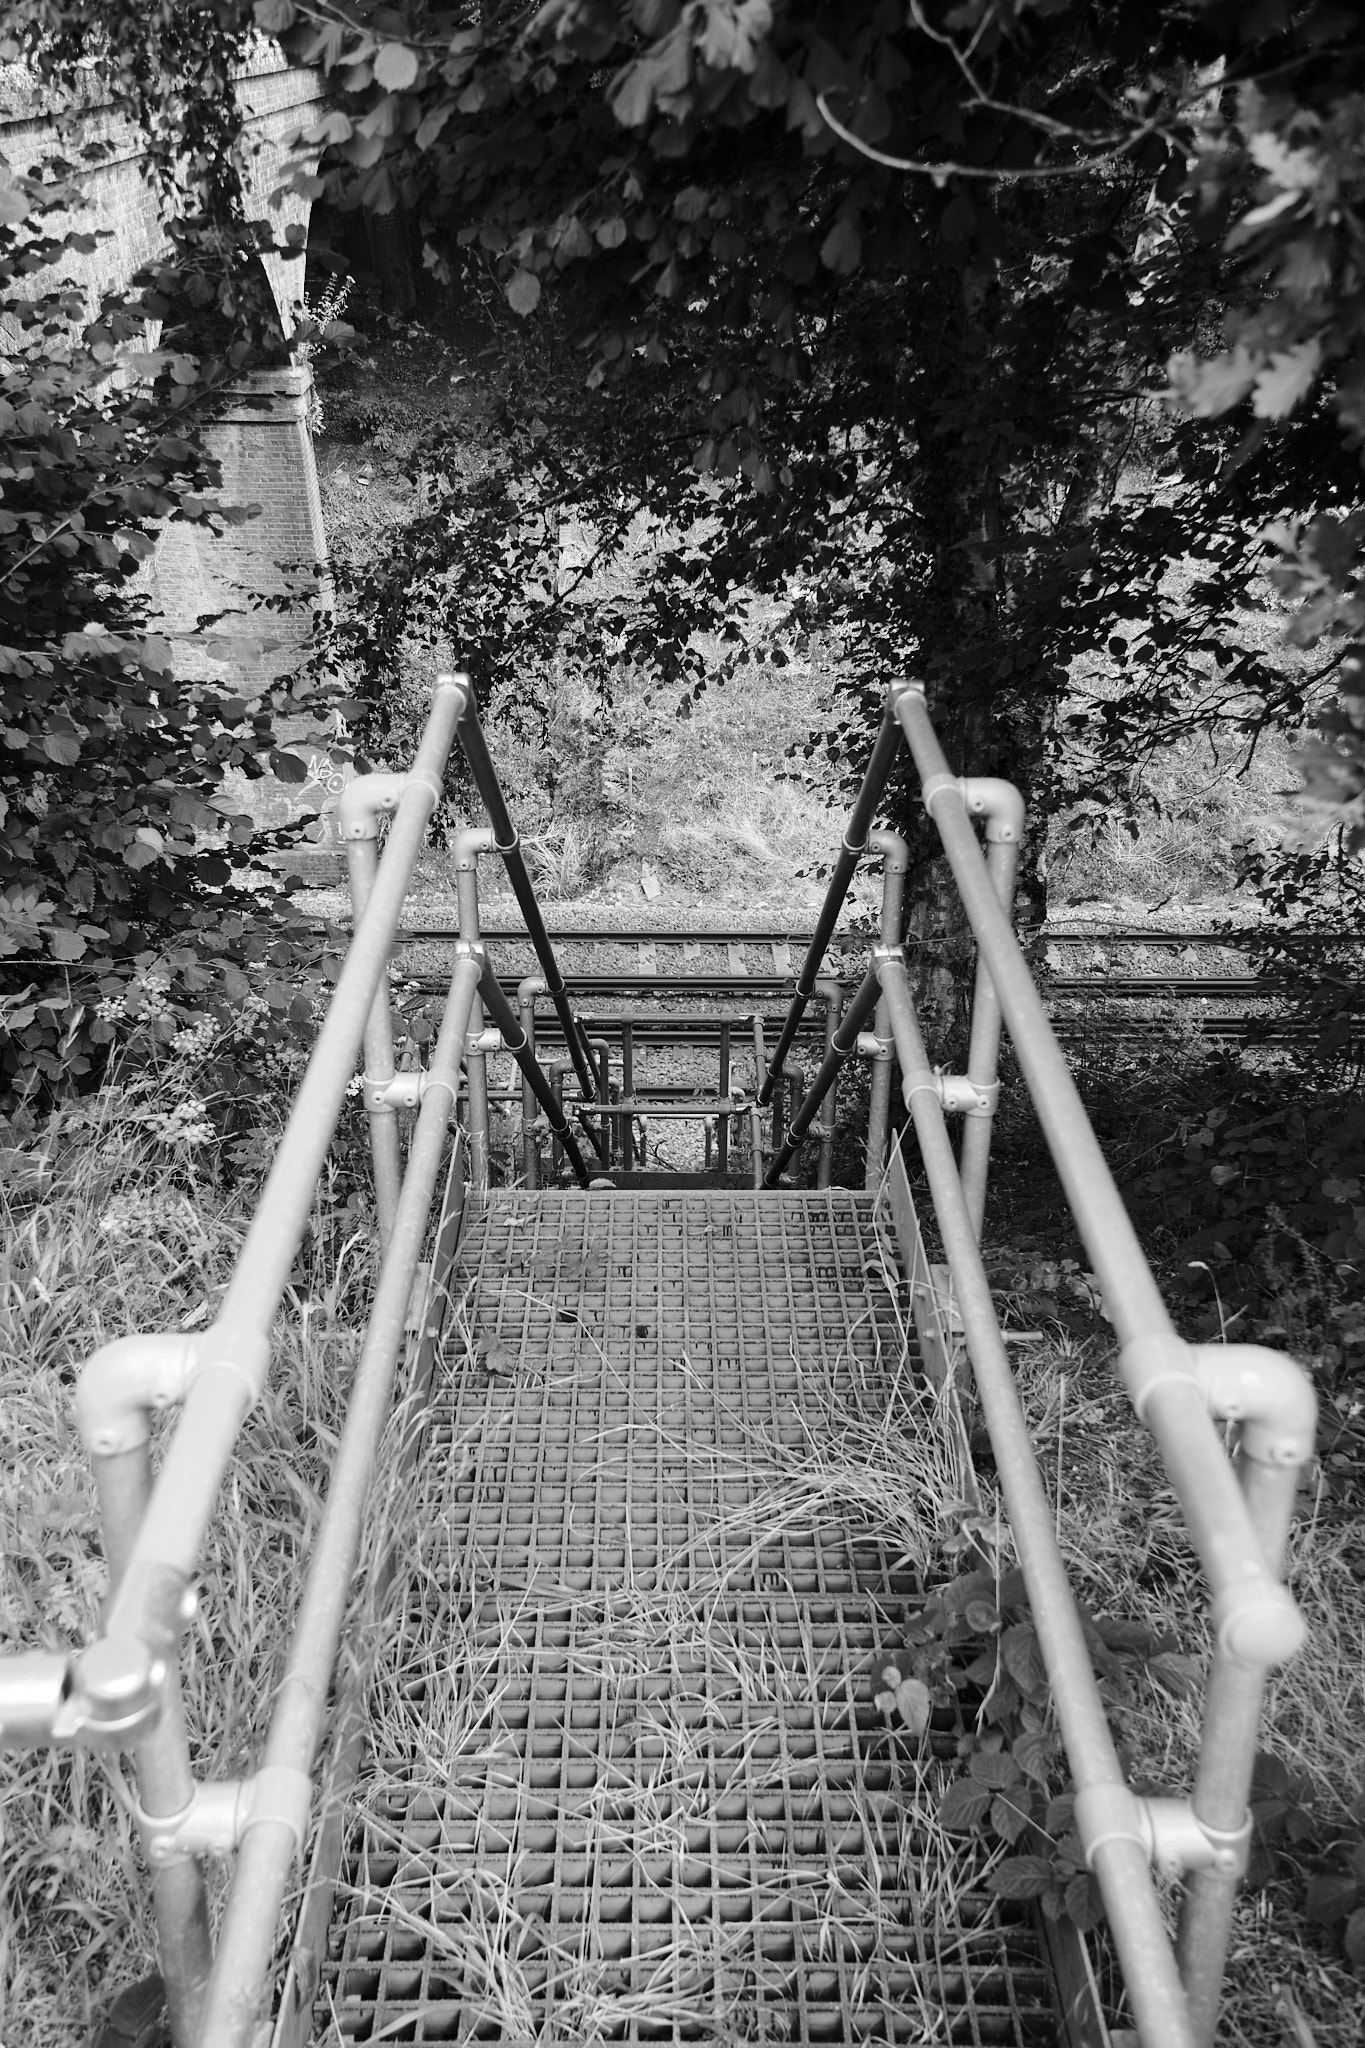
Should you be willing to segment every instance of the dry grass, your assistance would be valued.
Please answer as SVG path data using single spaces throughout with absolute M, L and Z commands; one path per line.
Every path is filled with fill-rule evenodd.
M 127 1333 L 207 1323 L 229 1274 L 251 1212 L 252 1188 L 228 1192 L 188 1147 L 160 1145 L 113 1090 L 60 1121 L 51 1136 L 53 1179 L 39 1200 L 0 1191 L 0 1413 L 12 1452 L 0 1488 L 6 1559 L 0 1587 L 0 1631 L 9 1649 L 65 1649 L 94 1634 L 107 1582 L 86 1460 L 72 1421 L 71 1395 L 83 1362 L 100 1344 Z M 368 1260 L 336 1239 L 321 1247 L 336 1283 L 318 1298 L 293 1298 L 277 1324 L 272 1382 L 249 1422 L 204 1554 L 199 1615 L 185 1643 L 185 1687 L 196 1769 L 202 1775 L 229 1776 L 249 1767 L 318 1512 L 357 1345 L 356 1298 L 368 1279 Z M 146 1878 L 113 1767 L 80 1750 L 65 1755 L 0 1753 L 5 1852 L 0 1884 L 0 2038 L 8 2048 L 70 2048 L 114 1995 L 156 1967 Z M 162 1075 L 168 1101 L 195 1077 L 175 1064 Z M 319 1230 L 335 1228 L 320 1209 Z
M 1150 1438 L 1136 1423 L 1103 1346 L 1059 1336 L 1046 1346 L 1020 1349 L 1019 1380 L 1034 1442 L 1058 1510 L 1058 1533 L 1073 1585 L 1096 1616 L 1139 1622 L 1205 1669 L 1210 1647 L 1203 1582 L 1192 1566 L 1183 1523 Z M 1365 1777 L 1365 1611 L 1359 1590 L 1360 1535 L 1347 1520 L 1324 1520 L 1315 1491 L 1302 1498 L 1287 1557 L 1287 1578 L 1310 1623 L 1310 1644 L 1268 1687 L 1261 1745 L 1307 1779 L 1317 1811 L 1342 1818 Z M 1305 2048 L 1287 2015 L 1296 2001 L 1316 2048 L 1356 2048 L 1360 2038 L 1359 1984 L 1345 1964 L 1306 1932 L 1300 1896 L 1281 1882 L 1242 1895 L 1237 1914 L 1220 2037 L 1231 2048 Z M 1166 1682 L 1146 1670 L 1133 1670 L 1126 1681 L 1118 1718 L 1135 1784 L 1183 1793 L 1192 1783 L 1200 1739 L 1202 1686 Z
M 613 1590 L 483 1595 L 445 1527 L 438 1490 L 415 1520 L 413 1566 L 381 1641 L 371 1702 L 371 1763 L 351 1807 L 355 1836 L 382 1868 L 370 1883 L 363 1864 L 350 1888 L 352 1933 L 376 1937 L 384 1927 L 419 1938 L 448 2000 L 520 2043 L 596 2044 L 615 2038 L 632 2015 L 671 2020 L 719 2041 L 767 2040 L 790 1995 L 791 1962 L 768 1954 L 754 1916 L 692 1922 L 677 1905 L 687 1888 L 713 1884 L 712 1843 L 746 1886 L 764 1798 L 788 1791 L 794 1729 L 820 1722 L 832 1752 L 843 1757 L 850 1690 L 866 1682 L 810 1630 L 780 1643 L 744 1609 L 742 1590 L 772 1546 L 829 1528 L 874 1530 L 890 1555 L 928 1576 L 938 1572 L 970 1479 L 955 1413 L 915 1382 L 902 1331 L 890 1355 L 852 1367 L 853 1398 L 811 1404 L 802 1441 L 786 1442 L 750 1424 L 742 1446 L 700 1446 L 648 1403 L 631 1402 L 626 1423 L 633 1460 L 658 1454 L 692 1496 L 735 1501 L 640 1582 L 629 1565 Z M 957 1767 L 951 1744 L 873 1738 L 878 1757 L 892 1766 L 890 1787 L 875 1792 L 843 1768 L 838 1771 L 839 1843 L 815 1855 L 764 1850 L 763 1898 L 800 1929 L 804 1954 L 862 1958 L 857 2000 L 875 2015 L 887 1968 L 905 1968 L 904 1899 L 910 1896 L 927 1958 L 917 1993 L 925 2040 L 940 2039 L 945 2022 L 939 1978 L 979 1938 L 959 1925 L 958 1900 L 982 1881 L 996 1854 L 944 1832 L 935 1820 L 939 1795 Z M 567 1757 L 583 1752 L 580 1787 L 558 1795 L 554 1832 L 562 1859 L 635 1900 L 645 1934 L 656 1916 L 671 1928 L 646 1957 L 627 1949 L 629 1929 L 596 1909 L 574 1926 L 561 1888 L 553 1915 L 534 1896 L 550 1877 L 528 1872 L 524 1668 L 558 1642 L 540 1688 L 535 1726 L 543 1745 L 553 1711 Z M 501 1816 L 492 1834 L 518 1833 L 515 1858 L 490 1839 L 477 1870 L 460 1849 L 487 1785 L 498 1790 Z M 708 1760 L 744 1774 L 746 1814 L 727 1853 Z M 457 1485 L 470 1470 L 474 1446 L 456 1440 L 443 1455 Z M 630 1388 L 591 1339 L 603 1376 Z M 545 1980 L 554 1981 L 553 2016 L 545 2019 Z

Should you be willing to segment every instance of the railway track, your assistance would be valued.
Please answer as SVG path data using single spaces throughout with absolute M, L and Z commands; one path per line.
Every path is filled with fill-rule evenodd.
M 675 1039 L 682 1016 L 692 1043 L 715 1046 L 757 1014 L 776 1026 L 794 988 L 811 937 L 807 931 L 739 928 L 701 932 L 681 928 L 623 929 L 597 927 L 551 933 L 575 1005 L 584 1005 L 583 1022 L 593 1034 L 618 1041 L 623 1026 L 632 1029 L 636 1045 L 663 1045 Z M 1170 1029 L 1172 1005 L 1184 1019 L 1190 1004 L 1205 1006 L 1197 1021 L 1201 1037 L 1235 1044 L 1254 1038 L 1288 1042 L 1302 1034 L 1293 1015 L 1277 1016 L 1287 994 L 1281 980 L 1248 972 L 1121 972 L 1106 961 L 1102 970 L 1079 971 L 1071 962 L 1037 970 L 1059 1035 L 1066 1039 L 1159 1037 Z M 1044 932 L 1048 951 L 1149 949 L 1177 953 L 1215 947 L 1245 957 L 1261 933 L 1202 929 L 1162 932 L 1109 930 Z M 427 994 L 443 989 L 447 977 L 419 959 L 431 949 L 452 945 L 459 934 L 451 926 L 407 926 L 398 935 L 394 966 L 399 983 Z M 509 997 L 533 966 L 526 934 L 520 928 L 490 928 L 483 935 Z M 847 980 L 864 962 L 870 935 L 846 930 L 831 939 L 826 970 Z M 1306 934 L 1290 943 L 1310 952 L 1341 941 L 1331 935 Z M 553 1019 L 546 1017 L 539 1034 L 551 1046 L 560 1043 Z M 819 1011 L 807 1019 L 806 1036 L 814 1038 L 822 1028 Z

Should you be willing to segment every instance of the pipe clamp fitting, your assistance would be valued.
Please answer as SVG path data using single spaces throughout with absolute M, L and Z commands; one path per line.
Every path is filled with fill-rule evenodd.
M 481 939 L 460 938 L 454 942 L 453 951 L 457 961 L 464 960 L 473 960 L 482 967 L 486 962 L 487 957 L 485 945 Z
M 878 942 L 870 948 L 870 957 L 874 968 L 886 965 L 898 965 L 905 968 L 905 953 L 903 945 Z
M 1074 1818 L 1088 1869 L 1093 1869 L 1098 1850 L 1110 1841 L 1132 1841 L 1146 1854 L 1150 1856 L 1150 1838 L 1143 1819 L 1140 1802 L 1125 1784 L 1102 1782 L 1081 1788 L 1074 1798 Z
M 261 1768 L 247 1782 L 248 1800 L 241 1831 L 258 1824 L 278 1823 L 287 1826 L 295 1837 L 295 1855 L 301 1855 L 306 1844 L 312 1805 L 313 1785 L 308 1773 L 294 1767 L 281 1765 Z
M 502 1032 L 494 1027 L 486 1027 L 476 1034 L 472 1034 L 466 1042 L 466 1056 L 477 1056 L 499 1051 L 505 1049 Z
M 133 1810 L 149 1863 L 156 1867 L 203 1854 L 231 1854 L 240 1839 L 249 1781 L 234 1779 L 196 1783 L 190 1799 L 178 1812 L 167 1815 L 150 1815 L 139 1805 Z
M 391 814 L 396 810 L 407 781 L 406 777 L 389 774 L 371 774 L 354 777 L 346 786 L 339 801 L 337 830 L 339 839 L 354 842 L 378 838 L 378 817 Z
M 1200 1821 L 1189 1798 L 1141 1797 L 1135 1800 L 1147 1835 L 1149 1859 L 1163 1876 L 1172 1877 L 1198 1870 L 1210 1870 L 1227 1877 L 1240 1876 L 1247 1866 L 1252 1824 L 1249 1811 L 1240 1828 L 1230 1831 L 1212 1829 Z
M 858 1033 L 854 1048 L 857 1053 L 875 1060 L 889 1061 L 892 1057 L 894 1048 L 892 1039 L 888 1037 L 884 1038 L 871 1031 Z
M 935 1076 L 941 1101 L 945 1111 L 962 1112 L 968 1115 L 989 1118 L 994 1114 L 998 1092 L 998 1083 L 990 1084 L 979 1083 L 964 1075 L 948 1075 L 939 1070 Z
M 365 1106 L 370 1112 L 409 1110 L 418 1109 L 428 1086 L 429 1077 L 423 1069 L 397 1074 L 384 1081 L 363 1075 L 363 1091 Z

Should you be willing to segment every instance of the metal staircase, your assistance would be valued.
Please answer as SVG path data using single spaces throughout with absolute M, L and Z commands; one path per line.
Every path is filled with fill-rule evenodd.
M 719 1021 L 717 1090 L 697 1105 L 645 1101 L 624 1031 L 618 1049 L 586 1033 L 544 927 L 465 677 L 445 677 L 410 775 L 358 777 L 341 804 L 355 919 L 353 940 L 235 1271 L 210 1328 L 121 1338 L 90 1359 L 76 1396 L 113 1582 L 99 1637 L 77 1650 L 0 1658 L 0 1741 L 130 1754 L 165 1981 L 129 2004 L 141 2048 L 300 2048 L 308 2041 L 605 2042 L 1104 2043 L 1108 2021 L 1075 1935 L 991 1894 L 937 1819 L 960 1729 L 949 1706 L 909 1731 L 884 1704 L 888 1652 L 944 1559 L 942 1516 L 972 1492 L 959 1390 L 978 1404 L 1072 1782 L 1079 1850 L 1102 1895 L 1125 2014 L 1143 2048 L 1209 2048 L 1249 1829 L 1248 1797 L 1264 1681 L 1304 1640 L 1280 1567 L 1299 1471 L 1313 1451 L 1314 1396 L 1293 1362 L 1250 1345 L 1189 1346 L 1174 1331 L 1009 925 L 1023 805 L 1009 784 L 949 772 L 916 683 L 893 684 L 822 911 L 771 1052 L 755 1012 L 753 1092 L 735 1082 L 732 1014 Z M 1119 1376 L 1160 1451 L 1210 1595 L 1213 1640 L 1200 1759 L 1189 1792 L 1137 1796 L 1124 1780 L 979 1253 L 1002 1027 L 1006 1029 L 1114 1325 Z M 179 1687 L 180 1639 L 196 1608 L 196 1565 L 246 1414 L 267 1388 L 276 1316 L 361 1050 L 382 1260 L 292 1633 L 245 1777 L 197 1777 Z M 900 935 L 906 844 L 872 821 L 900 753 L 907 749 L 978 946 L 967 1072 L 943 1073 L 927 1054 Z M 423 1070 L 398 1071 L 387 968 L 410 880 L 457 738 L 490 818 L 455 840 L 459 929 L 444 1009 Z M 631 1125 L 644 1112 L 711 1118 L 717 1145 L 706 1185 L 641 1186 Z M 871 853 L 883 862 L 882 921 L 861 982 L 848 994 L 821 970 L 854 869 Z M 505 989 L 479 929 L 479 860 L 503 860 L 541 971 Z M 860 1057 L 871 1066 L 863 1193 L 829 1187 L 839 1071 Z M 489 1059 L 515 1061 L 521 1102 L 521 1189 L 498 1187 L 491 1150 Z M 355 1576 L 381 1446 L 392 1522 L 362 1588 Z M 823 1004 L 822 1058 L 808 1088 L 788 1064 L 810 1004 Z M 927 1188 L 943 1265 L 926 1257 L 901 1145 Z M 536 1057 L 537 1004 L 551 1004 L 563 1060 Z M 234 1859 L 216 1927 L 202 1862 Z M 154 1472 L 152 1418 L 180 1411 Z M 1174 1930 L 1152 1869 L 1180 1883 Z M 816 1189 L 790 1186 L 807 1145 Z M 905 1123 L 891 1141 L 895 1069 Z
M 412 1560 L 394 1628 L 405 1649 L 385 1655 L 312 2017 L 314 2040 L 617 2042 L 1055 2042 L 1060 2024 L 1038 1933 L 1024 1909 L 960 1884 L 964 1863 L 934 1831 L 934 1808 L 953 1766 L 955 1729 L 945 1715 L 927 1745 L 896 1730 L 875 1696 L 922 1592 L 926 1547 L 858 1492 L 858 1467 L 830 1452 L 832 1435 L 894 1426 L 917 1367 L 894 1296 L 894 1255 L 867 1195 L 830 1193 L 497 1193 L 466 1235 L 452 1280 L 458 1306 L 438 1361 L 417 1469 L 415 1517 L 432 1536 Z

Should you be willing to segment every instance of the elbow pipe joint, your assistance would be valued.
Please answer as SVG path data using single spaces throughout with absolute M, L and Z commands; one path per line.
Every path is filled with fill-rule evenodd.
M 841 1004 L 845 993 L 845 983 L 836 976 L 821 976 L 816 979 L 812 993 L 825 998 L 827 1002 Z
M 883 855 L 884 871 L 900 875 L 908 873 L 910 862 L 908 842 L 902 835 L 886 828 L 878 828 L 869 833 L 866 843 L 867 851 Z
M 1210 1616 L 1218 1646 L 1229 1656 L 1252 1669 L 1267 1670 L 1288 1663 L 1305 1644 L 1308 1626 L 1287 1589 L 1265 1573 L 1264 1567 L 1254 1574 L 1247 1566 L 1248 1576 L 1221 1589 L 1211 1603 Z
M 1193 1366 L 1215 1418 L 1240 1422 L 1239 1453 L 1260 1464 L 1291 1468 L 1303 1465 L 1314 1455 L 1318 1403 L 1310 1381 L 1298 1363 L 1284 1354 L 1253 1344 L 1191 1346 Z
M 378 835 L 378 821 L 381 815 L 390 815 L 396 810 L 409 778 L 390 774 L 370 774 L 356 777 L 343 789 L 338 808 L 338 836 L 345 841 L 374 840 Z
M 986 777 L 960 777 L 941 771 L 923 779 L 921 791 L 926 810 L 933 816 L 935 802 L 946 793 L 957 795 L 968 815 L 986 818 L 986 840 L 1016 843 L 1023 837 L 1024 799 L 1014 785 L 1000 778 Z
M 517 985 L 517 998 L 519 1006 L 523 1007 L 534 1002 L 535 998 L 546 993 L 546 984 L 542 975 L 531 975 L 522 979 Z
M 476 869 L 479 855 L 496 850 L 496 834 L 491 826 L 464 827 L 453 839 L 452 849 L 456 871 L 468 872 Z
M 149 1440 L 151 1416 L 183 1401 L 193 1376 L 199 1339 L 180 1332 L 128 1336 L 105 1345 L 95 1352 L 81 1372 L 75 1395 L 75 1419 L 87 1454 L 110 1457 L 134 1449 Z

